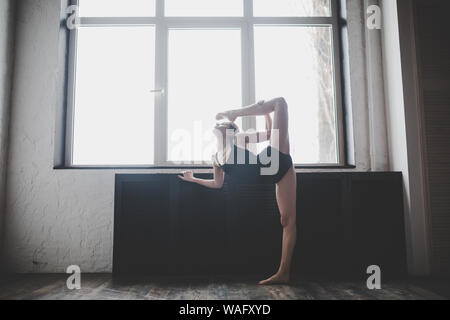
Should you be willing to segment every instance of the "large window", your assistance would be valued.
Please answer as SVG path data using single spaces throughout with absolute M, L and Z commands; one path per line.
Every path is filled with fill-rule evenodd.
M 66 146 L 66 166 L 152 166 L 209 165 L 215 148 L 215 139 L 212 133 L 216 113 L 264 99 L 283 96 L 289 104 L 291 151 L 296 165 L 344 165 L 342 106 L 340 92 L 340 76 L 337 1 L 329 0 L 77 0 L 82 26 L 71 31 Z M 248 117 L 239 120 L 238 125 L 244 130 L 263 130 L 264 118 Z

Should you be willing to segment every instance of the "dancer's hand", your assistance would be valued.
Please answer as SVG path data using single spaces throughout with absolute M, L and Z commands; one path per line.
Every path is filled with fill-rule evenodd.
M 272 118 L 270 114 L 266 114 L 265 117 L 265 123 L 266 129 L 267 131 L 271 131 L 272 129 Z
M 272 126 L 272 119 L 270 114 L 266 114 L 265 117 L 265 123 L 267 135 L 269 140 L 270 140 L 271 136 Z
M 194 180 L 194 175 L 192 171 L 188 170 L 189 171 L 184 171 L 183 170 L 182 175 L 177 176 L 182 180 L 188 182 L 193 182 Z
M 216 116 L 216 120 L 219 121 L 225 119 L 229 120 L 229 121 L 233 122 L 235 121 L 237 117 L 234 115 L 232 111 L 227 111 L 229 112 L 218 113 Z

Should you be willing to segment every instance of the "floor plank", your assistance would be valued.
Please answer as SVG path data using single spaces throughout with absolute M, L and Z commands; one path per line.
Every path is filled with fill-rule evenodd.
M 433 291 L 433 284 L 423 280 L 398 283 L 392 282 L 382 284 L 382 290 L 369 290 L 363 282 L 336 281 L 298 280 L 289 285 L 260 286 L 254 281 L 235 280 L 237 281 L 212 279 L 206 280 L 179 280 L 175 279 L 151 281 L 147 280 L 136 281 L 128 283 L 119 283 L 113 280 L 110 274 L 92 274 L 82 275 L 82 288 L 78 290 L 69 290 L 66 285 L 67 275 L 63 274 L 54 274 L 48 275 L 35 274 L 31 275 L 13 275 L 0 283 L 0 300 L 144 300 L 430 300 L 449 299 L 450 297 L 441 295 L 440 292 L 448 292 L 439 287 L 439 292 Z

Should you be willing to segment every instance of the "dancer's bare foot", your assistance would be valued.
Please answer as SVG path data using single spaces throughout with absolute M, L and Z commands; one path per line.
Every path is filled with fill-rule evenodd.
M 228 112 L 218 113 L 216 116 L 216 120 L 221 120 L 226 119 L 232 122 L 234 122 L 235 121 L 237 117 L 234 113 L 233 111 L 226 111 Z
M 258 284 L 261 285 L 267 285 L 284 284 L 288 284 L 290 280 L 289 278 L 289 274 L 284 274 L 278 273 L 265 280 L 260 281 Z

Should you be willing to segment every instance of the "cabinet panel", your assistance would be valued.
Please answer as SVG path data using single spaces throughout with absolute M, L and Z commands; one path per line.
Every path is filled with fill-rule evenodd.
M 306 174 L 298 176 L 297 217 L 297 242 L 295 253 L 293 268 L 294 272 L 307 275 L 324 274 L 331 275 L 341 273 L 346 267 L 345 250 L 346 220 L 343 212 L 345 183 L 345 177 L 338 174 L 330 175 L 326 174 Z
M 130 179 L 118 177 L 116 181 L 116 194 L 114 230 L 114 258 L 113 269 L 114 273 L 137 274 L 158 273 L 165 268 L 169 259 L 169 241 L 165 241 L 170 233 L 170 219 L 169 215 L 168 180 L 163 177 L 145 181 L 132 176 Z
M 351 267 L 351 272 L 355 274 L 361 273 L 363 275 L 368 265 L 379 265 L 383 275 L 388 277 L 400 275 L 406 273 L 405 241 L 403 214 L 403 206 L 401 176 L 379 175 L 353 175 L 351 181 L 352 220 L 350 249 L 354 256 Z

